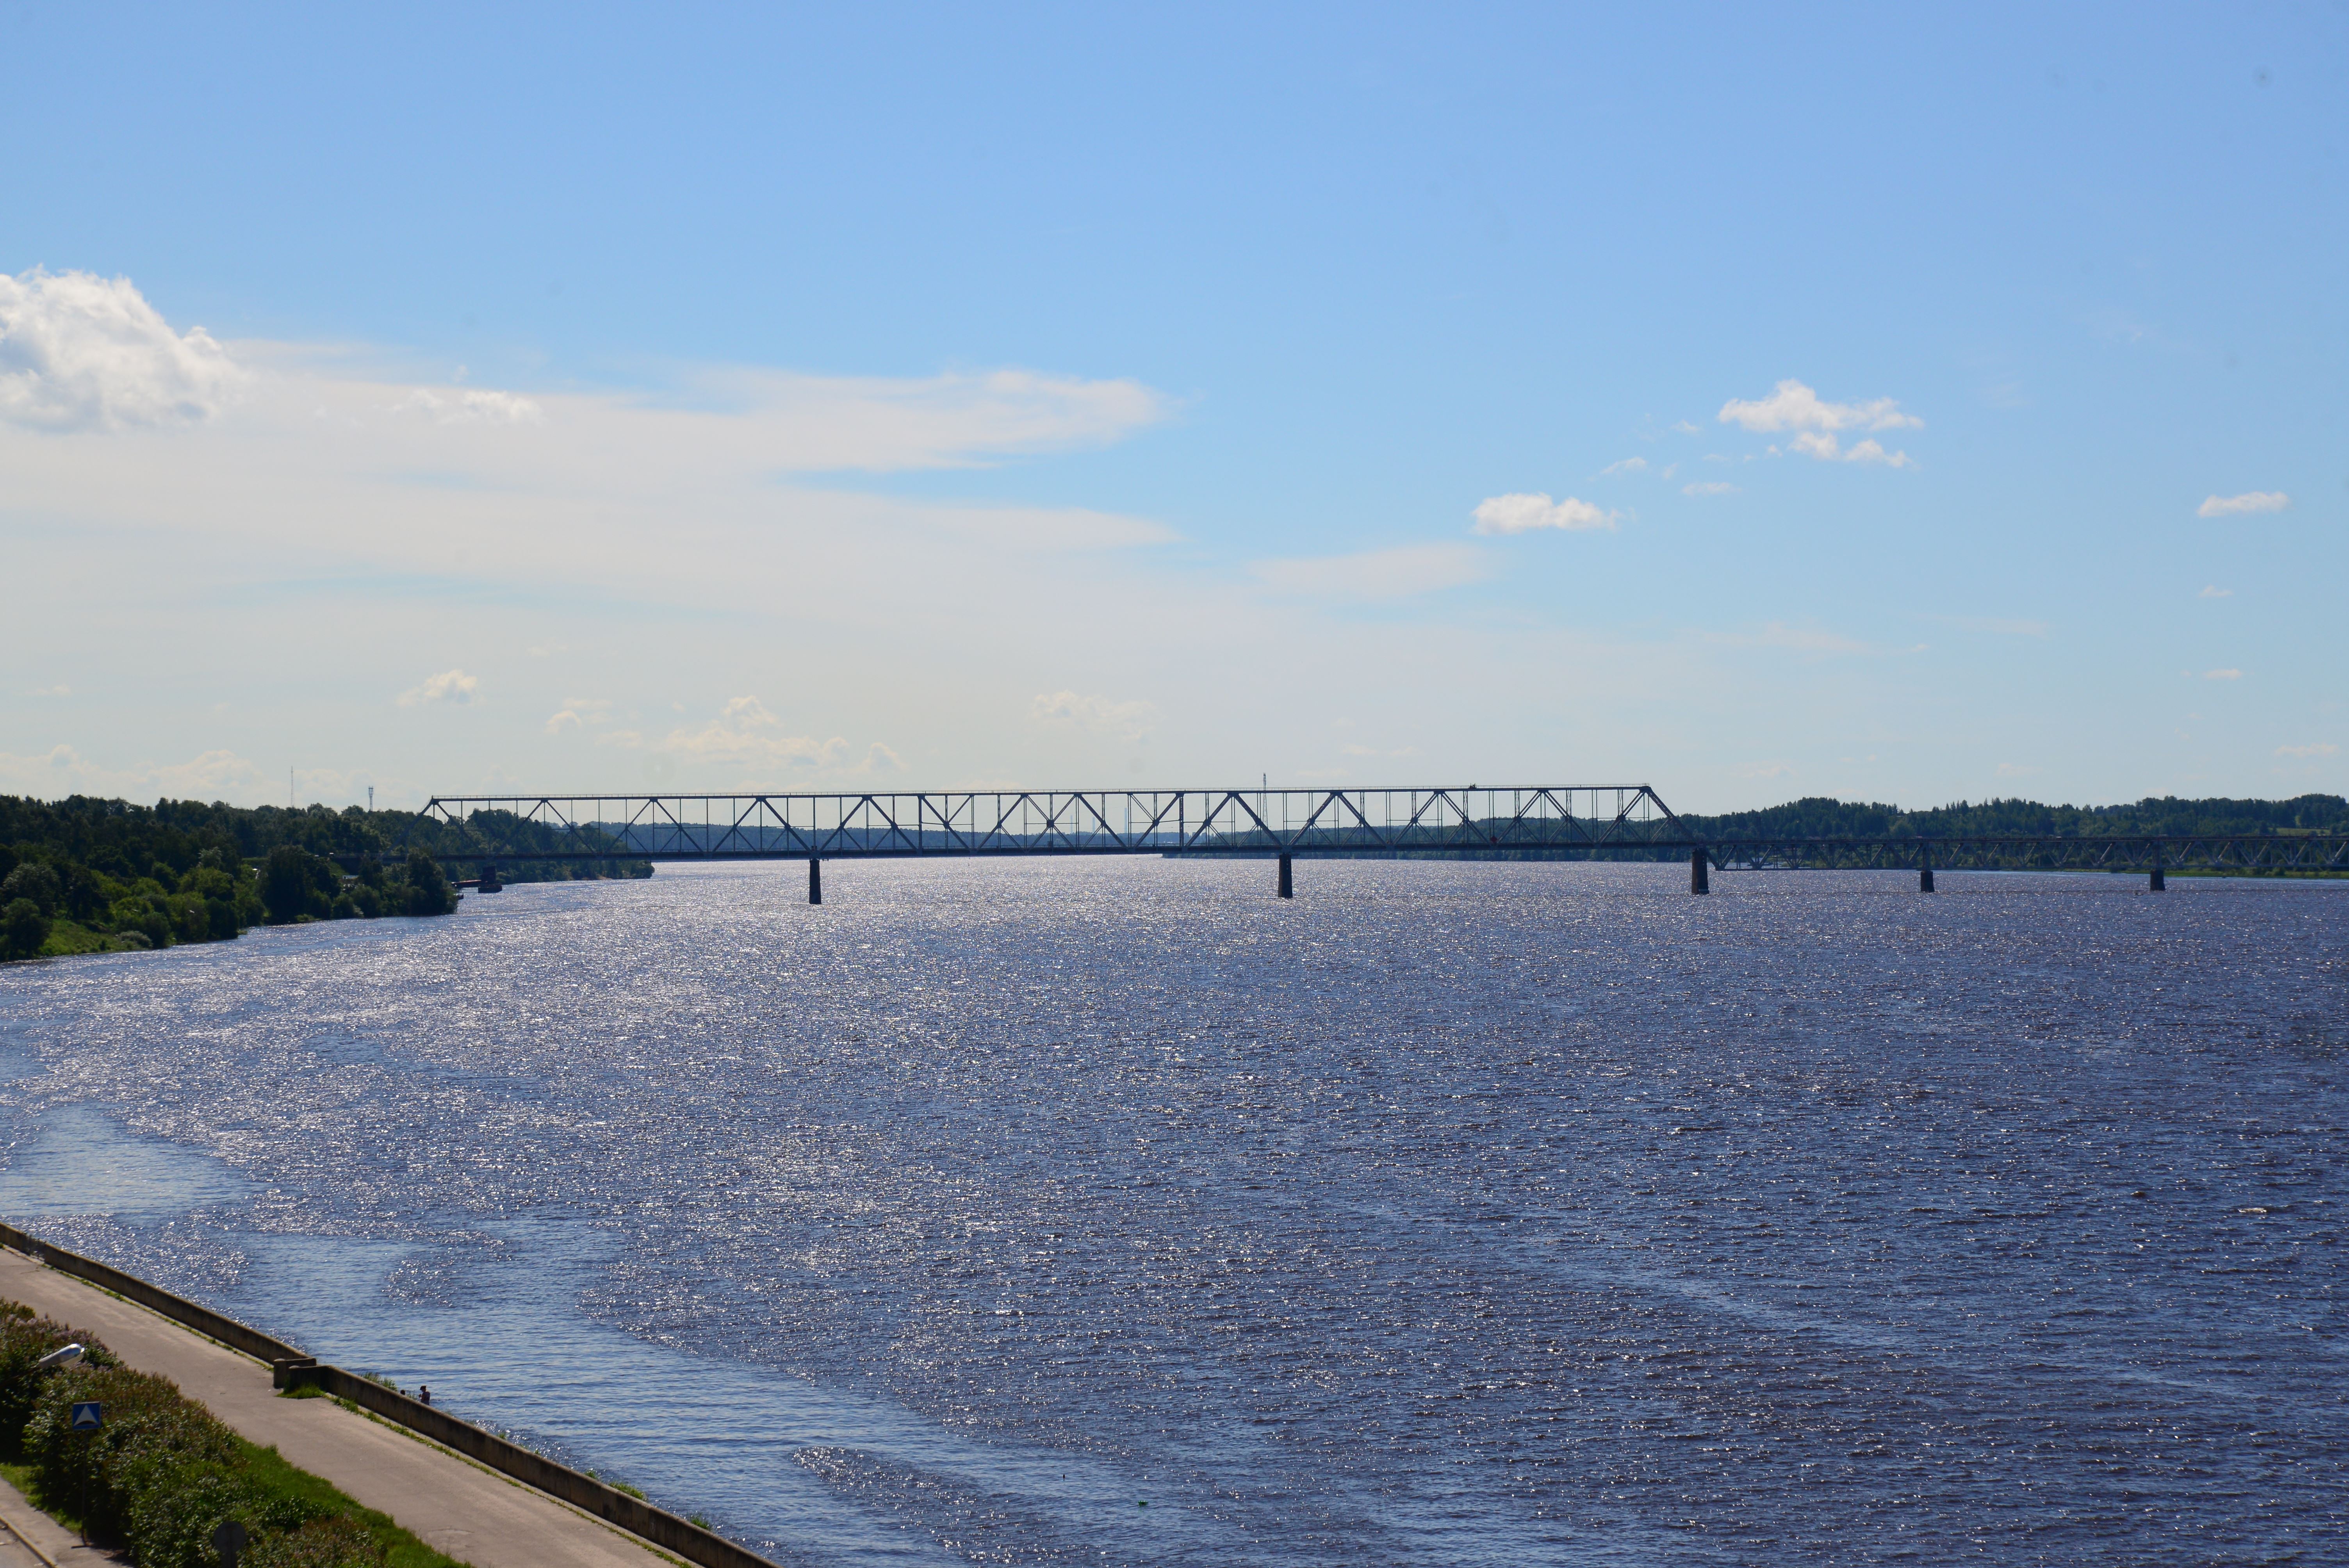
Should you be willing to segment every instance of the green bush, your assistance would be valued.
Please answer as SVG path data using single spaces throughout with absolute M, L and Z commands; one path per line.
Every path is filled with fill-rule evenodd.
M 93 1538 L 130 1542 L 143 1568 L 178 1568 L 178 1561 L 137 1550 L 149 1539 L 164 1542 L 186 1531 L 185 1508 L 161 1500 L 189 1495 L 206 1506 L 221 1504 L 206 1529 L 231 1515 L 241 1500 L 225 1474 L 237 1452 L 232 1433 L 165 1379 L 119 1367 L 63 1370 L 42 1383 L 23 1433 L 25 1458 L 33 1468 L 40 1501 L 47 1506 L 76 1511 Z M 104 1426 L 95 1434 L 76 1433 L 70 1429 L 70 1407 L 80 1400 L 98 1400 L 104 1405 Z
M 119 1364 L 96 1336 L 35 1314 L 32 1309 L 12 1301 L 0 1300 L 0 1460 L 13 1462 L 20 1457 L 22 1435 L 42 1385 L 57 1374 L 36 1369 L 36 1363 L 42 1357 L 71 1342 L 84 1345 L 86 1363 L 104 1367 Z

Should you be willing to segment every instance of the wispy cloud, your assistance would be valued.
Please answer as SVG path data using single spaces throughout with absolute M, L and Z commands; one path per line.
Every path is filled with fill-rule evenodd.
M 183 763 L 159 765 L 146 762 L 128 769 L 109 769 L 85 757 L 72 745 L 59 744 L 44 752 L 21 756 L 0 751 L 0 791 L 46 799 L 62 799 L 74 793 L 144 799 L 158 796 L 208 800 L 228 799 L 282 799 L 283 774 L 271 779 L 254 763 L 228 749 L 208 750 Z
M 1682 493 L 1692 497 L 1716 496 L 1737 493 L 1740 486 L 1725 481 L 1696 481 L 1682 486 Z
M 1620 514 L 1571 496 L 1555 501 L 1547 492 L 1506 494 L 1486 499 L 1474 510 L 1474 532 L 1487 535 L 1512 535 L 1545 529 L 1568 531 L 1614 530 Z
M 1716 634 L 1709 640 L 1735 646 L 1778 648 L 1818 656 L 1880 655 L 1890 650 L 1816 627 L 1798 626 L 1774 621 L 1750 631 Z
M 2198 516 L 2207 519 L 2233 515 L 2282 511 L 2289 506 L 2290 500 L 2287 493 L 2252 491 L 2228 497 L 2210 495 L 2198 507 Z
M 547 719 L 544 732 L 551 736 L 563 733 L 567 729 L 580 729 L 610 722 L 613 704 L 607 699 L 574 696 L 565 698 L 561 708 Z
M 1646 471 L 1650 466 L 1645 457 L 1634 456 L 1609 464 L 1600 471 L 1606 475 L 1623 473 L 1638 473 Z
M 458 705 L 469 704 L 476 700 L 480 686 L 479 680 L 460 668 L 453 668 L 429 677 L 418 686 L 399 695 L 396 700 L 398 707 L 413 707 L 444 703 Z
M 444 424 L 520 424 L 543 422 L 546 415 L 539 404 L 527 397 L 503 391 L 472 388 L 448 390 L 417 388 L 391 406 L 393 413 L 416 413 Z
M 1995 775 L 2002 778 L 2020 778 L 2033 775 L 2041 771 L 2039 766 L 2005 762 L 2001 762 L 1995 768 Z
M 37 268 L 13 277 L 0 274 L 0 421 L 56 432 L 158 426 L 202 421 L 221 411 L 245 377 L 243 371 L 200 325 L 178 335 L 126 277 L 109 280 L 83 271 L 55 273 Z
M 1847 451 L 1839 447 L 1839 433 L 1847 430 L 1878 431 L 1922 428 L 1922 419 L 1901 410 L 1896 400 L 1886 397 L 1864 403 L 1842 404 L 1821 400 L 1813 388 L 1795 379 L 1781 380 L 1767 397 L 1748 400 L 1732 398 L 1723 404 L 1717 420 L 1756 432 L 1795 431 L 1790 449 L 1816 459 L 1903 467 L 1911 463 L 1906 452 L 1889 452 L 1875 439 L 1864 439 Z
M 1485 552 L 1467 544 L 1440 543 L 1410 546 L 1339 556 L 1265 561 L 1253 563 L 1252 572 L 1265 585 L 1286 592 L 1338 598 L 1371 600 L 1402 598 L 1480 582 L 1491 574 Z
M 2226 667 L 2210 669 L 2205 672 L 2202 678 L 2214 681 L 2232 681 L 2241 679 L 2243 672 L 2240 668 Z
M 2211 584 L 2207 586 L 2199 593 L 2198 597 L 2208 599 L 2220 599 L 2232 596 L 2232 591 Z
M 718 717 L 700 726 L 675 728 L 653 748 L 677 760 L 727 769 L 771 769 L 778 767 L 800 769 L 838 766 L 852 750 L 849 741 L 837 736 L 824 739 L 785 733 L 781 721 L 755 696 L 731 698 Z
M 2274 754 L 2280 757 L 2304 759 L 2335 755 L 2340 748 L 2335 745 L 2329 743 L 2313 743 L 2305 745 L 2277 747 Z
M 1037 695 L 1031 705 L 1031 717 L 1043 723 L 1071 727 L 1092 733 L 1112 735 L 1129 742 L 1143 740 L 1155 727 L 1159 717 L 1154 704 L 1143 699 L 1117 700 L 1097 695 L 1083 695 L 1065 688 L 1056 693 Z
M 2048 636 L 2049 625 L 2043 620 L 1937 614 L 1930 619 L 1967 631 L 1991 634 L 2042 638 Z

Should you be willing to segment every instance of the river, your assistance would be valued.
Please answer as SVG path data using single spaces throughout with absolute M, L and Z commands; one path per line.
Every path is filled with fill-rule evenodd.
M 650 882 L 525 885 L 467 898 L 456 917 L 264 930 L 225 944 L 0 968 L 0 1213 L 357 1369 L 371 1370 L 796 1564 L 2152 1563 L 2349 1559 L 2349 1392 L 2340 1242 L 2349 1046 L 2349 885 L 2076 876 L 1944 873 L 1930 898 L 1903 872 L 1716 872 L 1711 898 L 1688 896 L 1685 867 L 1300 861 L 1294 903 L 1274 901 L 1264 861 L 834 861 L 813 909 L 798 864 L 664 867 Z

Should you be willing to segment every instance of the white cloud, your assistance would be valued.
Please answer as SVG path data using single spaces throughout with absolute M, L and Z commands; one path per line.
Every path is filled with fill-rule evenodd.
M 565 697 L 561 708 L 547 719 L 544 732 L 551 736 L 562 733 L 566 729 L 579 729 L 586 727 L 609 723 L 612 704 L 607 698 Z
M 1806 431 L 1794 436 L 1790 444 L 1792 450 L 1823 460 L 1883 464 L 1897 468 L 1909 466 L 1912 461 L 1905 452 L 1888 453 L 1874 438 L 1864 439 L 1847 450 L 1840 449 L 1837 436 L 1830 433 Z
M 1812 388 L 1795 379 L 1781 380 L 1769 397 L 1755 400 L 1728 399 L 1718 415 L 1719 422 L 1737 424 L 1751 431 L 1811 430 L 1832 431 L 1860 428 L 1870 431 L 1922 427 L 1922 419 L 1899 410 L 1896 400 L 1886 397 L 1865 404 L 1837 404 L 1822 401 Z
M 1922 419 L 1900 410 L 1896 400 L 1889 397 L 1858 404 L 1839 404 L 1822 401 L 1812 388 L 1795 379 L 1779 381 L 1769 397 L 1752 400 L 1731 399 L 1723 404 L 1717 419 L 1756 432 L 1794 431 L 1790 449 L 1816 459 L 1906 467 L 1912 461 L 1905 452 L 1889 452 L 1874 439 L 1864 439 L 1847 452 L 1840 448 L 1837 432 L 1853 429 L 1871 431 L 1922 428 Z
M 781 721 L 754 696 L 730 699 L 718 717 L 698 727 L 674 729 L 655 749 L 679 759 L 720 767 L 749 768 L 781 766 L 809 768 L 837 766 L 849 754 L 850 743 L 839 736 L 825 739 L 783 734 Z
M 2204 673 L 2203 679 L 2218 681 L 2218 680 L 2231 681 L 2240 679 L 2243 672 L 2237 668 L 2214 668 Z
M 1673 423 L 1671 428 L 1679 433 L 1692 435 L 1700 433 L 1699 427 L 1692 422 L 1683 419 Z
M 453 668 L 430 676 L 418 686 L 399 695 L 396 701 L 399 707 L 416 707 L 433 703 L 469 704 L 475 700 L 480 683 L 477 678 L 458 668 Z
M 419 413 L 443 424 L 515 424 L 542 422 L 545 416 L 540 405 L 527 397 L 492 389 L 463 389 L 444 391 L 418 387 L 391 407 L 394 413 Z
M 2232 596 L 2232 591 L 2211 584 L 2207 586 L 2199 592 L 2198 597 L 2208 599 L 2216 599 Z
M 178 335 L 126 277 L 108 280 L 82 271 L 53 274 L 37 268 L 16 276 L 0 275 L 0 420 L 48 431 L 107 430 L 199 421 L 222 409 L 243 375 L 202 326 Z
M 1119 701 L 1097 695 L 1082 695 L 1065 689 L 1055 693 L 1037 695 L 1031 705 L 1030 717 L 1042 723 L 1067 726 L 1095 733 L 1113 734 L 1129 742 L 1142 740 L 1156 727 L 1158 711 L 1150 701 L 1137 699 Z
M 1620 473 L 1636 473 L 1647 471 L 1649 465 L 1645 457 L 1634 456 L 1611 463 L 1602 469 L 1602 474 L 1610 475 Z
M 61 743 L 42 753 L 20 756 L 0 751 L 0 793 L 15 793 L 39 799 L 61 799 L 77 793 L 144 799 L 160 797 L 210 800 L 226 799 L 283 799 L 275 791 L 284 782 L 282 775 L 272 781 L 254 764 L 226 748 L 207 751 L 184 763 L 162 765 L 144 763 L 127 769 L 110 769 L 82 756 L 74 747 Z
M 2275 756 L 2296 758 L 2310 758 L 2335 755 L 2340 748 L 2332 743 L 2316 743 L 2307 745 L 2277 747 Z
M 1741 765 L 1733 770 L 1734 776 L 1743 779 L 1757 780 L 1788 776 L 1795 772 L 1794 764 L 1782 760 L 1773 760 Z
M 1474 510 L 1475 533 L 1514 535 L 1544 528 L 1568 531 L 1614 530 L 1620 514 L 1569 496 L 1555 502 L 1547 493 L 1511 493 L 1486 499 Z
M 1693 497 L 1715 496 L 1736 493 L 1740 488 L 1734 484 L 1723 481 L 1695 481 L 1682 487 L 1682 493 Z
M 1286 592 L 1348 599 L 1393 599 L 1454 587 L 1484 580 L 1491 570 L 1483 552 L 1471 545 L 1443 543 L 1402 547 L 1341 556 L 1265 561 L 1253 563 L 1252 572 L 1267 586 Z
M 2282 492 L 2263 492 L 2254 491 L 2223 498 L 2214 494 L 2208 497 L 2198 509 L 2198 516 L 2207 519 L 2233 515 L 2281 511 L 2289 506 L 2289 496 Z

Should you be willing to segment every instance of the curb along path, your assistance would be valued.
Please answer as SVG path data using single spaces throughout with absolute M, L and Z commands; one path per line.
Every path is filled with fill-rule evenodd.
M 0 1250 L 0 1295 L 95 1332 L 129 1367 L 171 1378 L 240 1436 L 259 1445 L 274 1445 L 288 1461 L 330 1481 L 364 1506 L 384 1512 L 429 1544 L 478 1568 L 538 1568 L 550 1563 L 578 1564 L 582 1568 L 653 1568 L 670 1560 L 648 1545 L 534 1489 L 468 1462 L 388 1424 L 351 1412 L 327 1398 L 287 1399 L 276 1397 L 270 1367 L 166 1318 L 13 1251 Z

